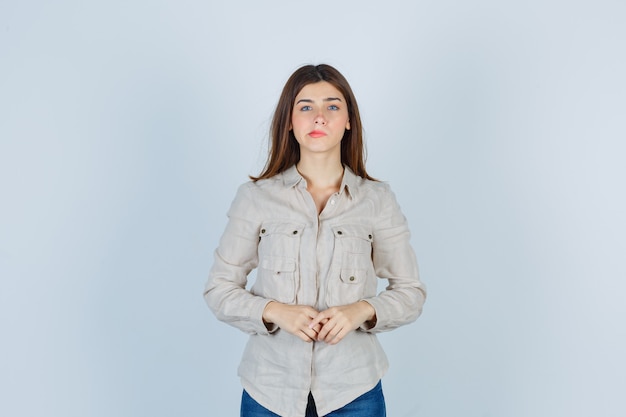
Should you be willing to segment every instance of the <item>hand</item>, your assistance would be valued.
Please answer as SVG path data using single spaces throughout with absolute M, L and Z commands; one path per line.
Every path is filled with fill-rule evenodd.
M 376 311 L 367 301 L 360 301 L 359 302 L 342 306 L 332 307 L 319 313 L 309 324 L 310 330 L 317 329 L 321 324 L 321 328 L 317 333 L 316 341 L 323 341 L 333 345 L 339 342 L 350 332 L 356 329 L 365 322 L 374 320 L 376 316 Z
M 317 334 L 323 326 L 320 322 L 311 327 L 310 324 L 312 319 L 318 316 L 319 312 L 310 306 L 296 305 L 290 305 L 284 304 L 274 301 L 266 305 L 262 318 L 265 322 L 275 324 L 280 328 L 298 337 L 307 343 L 316 340 Z

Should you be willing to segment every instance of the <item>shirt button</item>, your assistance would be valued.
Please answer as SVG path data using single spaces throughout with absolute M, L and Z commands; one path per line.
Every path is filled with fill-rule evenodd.
M 261 233 L 264 234 L 265 234 L 266 230 L 267 229 L 261 229 Z
M 331 205 L 334 205 L 335 204 L 335 200 L 333 198 L 330 202 Z
M 349 279 L 350 281 L 354 281 L 355 279 L 355 277 L 354 276 L 350 276 Z
M 295 235 L 298 234 L 298 231 L 296 230 L 292 232 L 294 236 Z
M 337 234 L 339 235 L 342 235 L 343 233 L 343 232 L 339 230 L 338 232 L 337 230 Z

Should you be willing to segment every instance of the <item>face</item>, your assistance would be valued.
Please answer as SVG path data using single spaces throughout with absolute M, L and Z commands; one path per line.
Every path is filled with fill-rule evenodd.
M 296 96 L 292 112 L 291 129 L 300 146 L 301 157 L 307 154 L 327 154 L 340 157 L 340 143 L 346 129 L 350 129 L 347 103 L 343 95 L 330 83 L 322 81 L 306 85 Z

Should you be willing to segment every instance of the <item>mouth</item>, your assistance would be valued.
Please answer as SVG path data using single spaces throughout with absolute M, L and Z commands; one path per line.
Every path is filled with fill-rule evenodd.
M 327 135 L 326 134 L 326 133 L 322 131 L 318 130 L 314 130 L 309 133 L 309 136 L 313 138 L 319 138 Z

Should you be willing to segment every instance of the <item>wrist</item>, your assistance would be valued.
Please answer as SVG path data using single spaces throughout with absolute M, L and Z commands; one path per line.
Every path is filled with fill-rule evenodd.
M 272 312 L 273 313 L 275 309 L 276 303 L 275 301 L 269 301 L 271 302 L 267 303 L 264 309 L 262 314 L 262 318 L 263 322 L 267 324 L 272 324 L 273 322 L 274 324 Z
M 366 317 L 365 321 L 368 322 L 375 320 L 376 316 L 376 311 L 372 305 L 366 301 L 362 300 L 358 302 L 362 305 L 362 306 L 366 315 Z

